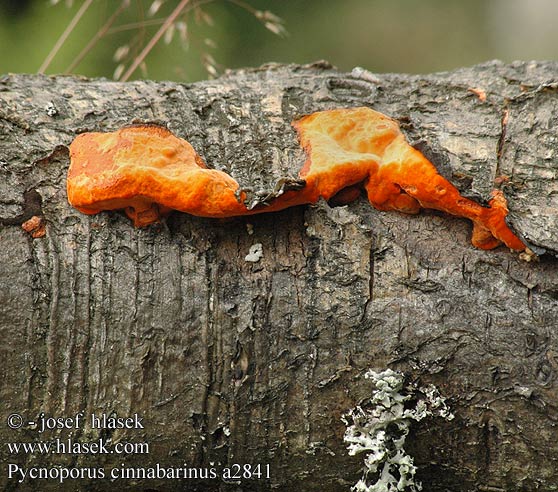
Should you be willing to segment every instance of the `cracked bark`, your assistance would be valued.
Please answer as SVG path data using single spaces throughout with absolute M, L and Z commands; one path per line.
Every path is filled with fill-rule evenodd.
M 191 85 L 144 82 L 122 84 L 65 77 L 7 76 L 0 79 L 0 333 L 3 339 L 0 395 L 5 414 L 72 416 L 77 412 L 143 416 L 146 430 L 104 432 L 115 440 L 151 443 L 149 456 L 13 456 L 2 446 L 2 462 L 26 465 L 125 466 L 207 466 L 211 463 L 271 463 L 272 480 L 244 482 L 241 487 L 210 481 L 188 482 L 189 490 L 345 490 L 359 478 L 362 457 L 347 457 L 342 441 L 344 428 L 339 417 L 370 392 L 362 374 L 369 368 L 393 367 L 424 383 L 435 383 L 451 400 L 456 419 L 450 423 L 431 421 L 416 426 L 408 447 L 419 467 L 419 476 L 428 490 L 549 490 L 558 483 L 557 381 L 558 263 L 556 132 L 558 63 L 489 64 L 435 75 L 374 75 L 359 69 L 342 74 L 322 64 L 307 66 L 270 66 Z M 295 178 L 303 157 L 289 123 L 298 116 L 326 108 L 368 105 L 399 120 L 410 138 L 466 196 L 486 200 L 496 178 L 505 174 L 512 226 L 543 255 L 539 263 L 525 264 L 503 247 L 489 253 L 476 250 L 469 244 L 470 223 L 429 211 L 414 217 L 374 211 L 363 199 L 344 207 L 314 206 L 224 221 L 174 214 L 161 225 L 136 231 L 121 213 L 84 216 L 67 206 L 64 187 L 68 144 L 79 131 L 113 130 L 134 120 L 165 122 L 174 133 L 188 139 L 210 166 L 225 170 L 256 195 L 271 191 L 282 178 Z M 116 482 L 124 490 L 183 490 L 186 484 L 169 481 Z M 47 237 L 33 240 L 19 225 L 35 214 L 47 220 Z M 35 429 L 12 431 L 2 426 L 2 442 L 40 439 Z M 18 484 L 3 472 L 0 481 L 4 490 L 36 490 L 37 482 Z M 252 243 L 263 243 L 264 256 L 257 264 L 243 261 Z M 75 490 L 75 483 L 40 482 L 40 490 Z M 84 441 L 100 437 L 97 431 L 83 428 L 73 432 L 73 438 Z M 89 490 L 106 490 L 106 480 L 78 482 Z M 485 102 L 469 89 L 483 89 L 488 94 Z

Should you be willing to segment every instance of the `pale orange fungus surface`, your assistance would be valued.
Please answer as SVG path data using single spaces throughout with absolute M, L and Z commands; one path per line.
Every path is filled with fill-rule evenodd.
M 71 163 L 67 183 L 68 197 L 71 204 L 84 213 L 93 214 L 103 210 L 124 209 L 139 227 L 155 222 L 172 209 L 202 217 L 229 217 L 274 211 L 301 204 L 314 203 L 321 198 L 346 203 L 357 198 L 359 186 L 364 186 L 370 202 L 377 209 L 416 213 L 422 208 L 435 209 L 472 220 L 474 225 L 472 243 L 479 248 L 492 249 L 502 242 L 514 250 L 525 250 L 525 245 L 507 226 L 505 219 L 508 212 L 505 198 L 500 191 L 495 191 L 487 208 L 462 196 L 455 187 L 438 173 L 434 165 L 408 143 L 394 120 L 368 108 L 361 107 L 316 112 L 293 123 L 308 158 L 298 175 L 307 182 L 304 189 L 286 192 L 272 201 L 269 205 L 248 209 L 244 203 L 244 194 L 239 192 L 239 184 L 229 175 L 221 171 L 208 169 L 189 143 L 161 127 L 149 125 L 127 127 L 112 133 L 87 133 L 78 136 L 70 146 Z

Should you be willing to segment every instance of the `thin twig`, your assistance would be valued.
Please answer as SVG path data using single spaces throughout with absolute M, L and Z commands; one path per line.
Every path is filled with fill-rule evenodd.
M 165 22 L 166 18 L 156 18 L 158 19 L 144 20 L 140 21 L 126 24 L 119 25 L 109 29 L 106 34 L 108 35 L 118 33 L 124 31 L 130 30 L 157 25 L 161 24 Z M 184 12 L 188 12 L 194 8 L 207 4 L 214 2 L 216 0 L 199 0 L 194 3 L 187 6 L 184 10 Z
M 116 26 L 107 30 L 107 35 L 118 33 L 123 31 L 137 29 L 142 27 L 146 27 L 150 26 L 157 25 L 164 23 L 166 19 L 164 18 L 157 18 L 159 19 L 144 20 L 132 23 L 124 24 Z
M 80 8 L 66 28 L 60 37 L 51 51 L 45 59 L 37 72 L 41 74 L 44 73 L 62 46 L 77 24 L 83 15 L 90 6 L 94 0 L 85 0 Z
M 136 57 L 131 65 L 121 79 L 121 81 L 127 81 L 143 61 L 159 40 L 163 36 L 165 32 L 175 21 L 189 2 L 191 0 L 182 0 L 171 14 L 138 56 Z
M 83 59 L 89 52 L 99 41 L 103 37 L 106 35 L 109 29 L 115 21 L 120 14 L 129 6 L 129 0 L 123 0 L 119 7 L 112 15 L 107 21 L 104 25 L 95 35 L 73 61 L 70 65 L 65 72 L 68 73 L 73 71 L 74 69 Z
M 235 4 L 241 8 L 247 11 L 253 15 L 256 15 L 258 11 L 250 5 L 246 3 L 241 0 L 229 0 L 229 2 Z

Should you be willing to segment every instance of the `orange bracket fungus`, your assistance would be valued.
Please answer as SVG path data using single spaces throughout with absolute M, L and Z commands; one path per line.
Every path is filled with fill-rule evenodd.
M 46 228 L 44 220 L 38 216 L 33 216 L 28 220 L 21 224 L 23 230 L 29 233 L 33 239 L 43 238 L 46 234 Z
M 525 246 L 506 224 L 507 207 L 505 198 L 501 191 L 494 191 L 488 208 L 462 196 L 454 186 L 438 173 L 435 166 L 407 142 L 397 123 L 389 117 L 365 107 L 317 112 L 293 122 L 307 158 L 299 173 L 298 185 L 283 189 L 266 204 L 246 205 L 247 196 L 236 180 L 225 172 L 208 168 L 188 142 L 175 136 L 167 129 L 154 125 L 137 125 L 124 128 L 112 133 L 87 133 L 79 135 L 70 146 L 71 163 L 67 183 L 68 201 L 81 212 L 92 214 L 105 210 L 124 209 L 136 226 L 141 227 L 153 223 L 173 210 L 204 217 L 231 217 L 280 210 L 292 206 L 317 202 L 321 198 L 345 204 L 357 198 L 363 186 L 371 204 L 379 210 L 393 210 L 414 214 L 422 208 L 435 209 L 472 220 L 474 226 L 472 242 L 477 248 L 492 249 L 502 242 L 513 250 L 524 250 Z

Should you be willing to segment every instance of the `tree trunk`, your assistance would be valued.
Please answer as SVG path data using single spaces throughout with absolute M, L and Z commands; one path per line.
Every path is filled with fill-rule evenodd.
M 324 63 L 307 66 L 271 66 L 231 73 L 219 79 L 190 85 L 141 81 L 130 83 L 63 77 L 11 75 L 0 78 L 0 305 L 2 421 L 12 414 L 22 415 L 22 428 L 1 427 L 2 490 L 132 490 L 137 491 L 274 490 L 345 491 L 361 477 L 362 457 L 347 456 L 340 417 L 371 392 L 370 383 L 361 376 L 369 369 L 397 368 L 421 383 L 434 383 L 449 400 L 456 417 L 452 422 L 432 420 L 418 423 L 408 443 L 426 491 L 470 491 L 555 490 L 558 486 L 558 338 L 558 220 L 556 63 L 517 63 L 509 66 L 494 62 L 449 73 L 416 76 L 372 74 L 361 69 L 341 74 Z M 363 198 L 347 206 L 331 208 L 327 203 L 229 220 L 204 219 L 176 213 L 158 225 L 136 230 L 121 212 L 82 215 L 67 203 L 65 188 L 69 144 L 78 132 L 116 129 L 135 120 L 164 122 L 178 135 L 187 139 L 211 167 L 227 170 L 249 189 L 265 188 L 302 166 L 303 156 L 289 123 L 299 116 L 319 110 L 366 105 L 398 119 L 408 137 L 465 195 L 486 200 L 497 178 L 504 177 L 512 227 L 540 255 L 540 261 L 527 263 L 503 247 L 485 253 L 470 246 L 470 222 L 430 211 L 413 216 L 375 211 Z M 154 467 L 190 467 L 206 472 L 235 464 L 261 466 L 262 475 L 232 485 L 211 476 L 186 479 L 66 479 L 22 479 L 20 471 L 36 467 L 115 470 Z M 4 443 L 50 441 L 58 437 L 78 443 L 147 443 L 150 449 L 128 448 L 128 453 L 34 454 L 14 451 Z M 130 429 L 92 429 L 91 415 L 135 418 Z M 46 236 L 34 239 L 20 225 L 33 215 L 45 218 Z M 75 418 L 82 411 L 83 420 L 61 422 L 66 428 L 40 431 L 40 416 Z M 249 178 L 243 170 L 270 165 L 269 178 Z M 263 245 L 263 256 L 257 263 L 244 260 L 252 245 Z

